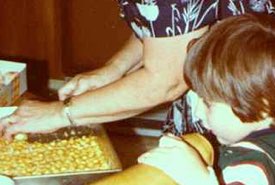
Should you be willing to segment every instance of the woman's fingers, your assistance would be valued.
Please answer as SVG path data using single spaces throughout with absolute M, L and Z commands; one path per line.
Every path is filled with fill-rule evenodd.
M 0 130 L 3 134 L 6 130 L 6 128 L 12 125 L 17 122 L 18 119 L 16 115 L 13 114 L 13 115 L 3 118 L 0 120 Z
M 59 100 L 63 101 L 72 95 L 72 94 L 75 90 L 77 86 L 78 82 L 78 77 L 75 77 L 58 90 L 58 92 Z
M 10 125 L 10 126 L 6 128 L 4 135 L 4 139 L 5 138 L 8 140 L 12 140 L 13 136 L 19 133 L 32 133 L 34 131 L 33 127 L 26 124 L 20 123 L 15 123 L 17 124 Z M 46 130 L 38 129 L 34 132 L 39 133 L 49 133 L 55 131 L 55 129 Z
M 11 126 L 6 128 L 8 129 L 5 129 L 4 136 L 5 139 L 11 141 L 13 137 L 13 135 L 14 135 L 20 132 L 21 133 L 26 133 L 21 130 L 20 129 L 21 126 L 18 124 L 15 125 L 17 126 Z
M 59 100 L 63 101 L 67 98 L 71 96 L 76 96 L 91 90 L 97 89 L 106 85 L 112 82 L 113 82 L 114 79 L 109 77 L 104 68 L 90 72 L 88 72 L 77 75 L 71 80 L 67 83 L 61 88 L 60 88 L 58 92 Z
M 90 86 L 89 85 L 89 81 L 87 79 L 83 78 L 79 78 L 79 79 L 76 85 L 74 90 L 71 92 L 71 96 L 76 96 L 81 94 L 89 90 Z
M 50 102 L 29 101 L 31 102 L 26 102 L 20 106 L 16 112 L 12 115 L 8 117 L 1 120 L 0 123 L 0 128 L 5 137 L 9 139 L 15 134 L 20 133 L 47 133 L 52 132 L 58 129 L 69 125 L 68 120 L 63 116 L 62 111 L 63 106 L 62 102 Z

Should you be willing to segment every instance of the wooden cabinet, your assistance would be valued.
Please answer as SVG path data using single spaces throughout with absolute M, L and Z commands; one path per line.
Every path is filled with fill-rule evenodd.
M 48 78 L 61 79 L 65 76 L 71 76 L 79 72 L 97 68 L 103 65 L 110 56 L 117 51 L 129 36 L 130 32 L 125 22 L 119 16 L 119 12 L 117 2 L 110 0 L 102 0 L 98 1 L 90 0 L 0 0 L 0 58 L 27 62 L 31 71 L 28 75 L 34 75 L 33 78 L 36 78 L 35 74 L 39 67 L 41 68 L 37 75 L 43 74 Z
M 45 72 L 49 71 L 52 77 L 62 76 L 61 64 L 60 61 L 61 55 L 60 41 L 59 12 L 60 4 L 53 0 L 0 0 L 0 58 L 30 62 L 30 63 L 37 62 L 42 64 L 45 62 L 49 65 L 49 70 L 45 70 Z
M 0 58 L 15 61 L 23 62 L 27 63 L 28 89 L 32 91 L 43 95 L 47 95 L 48 78 L 58 78 L 64 76 L 63 73 L 61 59 L 61 37 L 60 16 L 62 1 L 48 0 L 0 0 Z
M 130 35 L 130 30 L 124 21 L 119 16 L 119 10 L 117 2 L 112 0 L 102 0 L 98 1 L 84 0 L 70 0 L 65 3 L 63 18 L 64 19 L 63 26 L 64 45 L 62 65 L 65 73 L 71 75 L 79 72 L 97 68 L 103 65 L 121 46 Z

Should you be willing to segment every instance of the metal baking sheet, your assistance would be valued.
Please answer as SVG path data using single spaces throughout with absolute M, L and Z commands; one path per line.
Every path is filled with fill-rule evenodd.
M 65 128 L 53 133 L 49 134 L 41 134 L 29 135 L 28 140 L 30 141 L 28 142 L 33 142 L 38 141 L 42 143 L 45 142 L 50 142 L 57 139 L 66 139 L 72 137 L 78 137 L 91 135 L 99 137 L 98 141 L 101 149 L 104 155 L 107 159 L 109 164 L 109 169 L 103 170 L 93 169 L 85 171 L 69 172 L 60 173 L 52 174 L 39 175 L 23 176 L 16 176 L 12 178 L 17 181 L 18 181 L 37 178 L 65 178 L 70 176 L 74 176 L 97 175 L 102 175 L 121 171 L 122 167 L 118 157 L 113 147 L 107 134 L 104 129 L 101 125 L 90 125 L 90 126 L 71 128 L 72 127 Z M 68 134 L 64 134 L 65 132 L 70 133 L 72 132 L 70 131 L 74 131 L 73 135 Z

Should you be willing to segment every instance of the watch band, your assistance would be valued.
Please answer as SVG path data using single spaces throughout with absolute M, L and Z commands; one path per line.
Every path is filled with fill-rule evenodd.
M 70 106 L 72 105 L 71 99 L 70 97 L 68 98 L 63 101 L 64 109 L 63 109 L 65 114 L 66 114 L 67 117 L 70 123 L 70 126 L 75 126 L 73 127 L 77 126 L 75 122 L 72 117 L 70 110 Z

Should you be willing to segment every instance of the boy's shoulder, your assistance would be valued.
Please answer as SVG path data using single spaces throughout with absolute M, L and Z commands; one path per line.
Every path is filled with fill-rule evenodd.
M 221 146 L 219 149 L 219 153 L 218 166 L 222 172 L 228 167 L 234 167 L 230 169 L 239 170 L 238 168 L 243 168 L 241 169 L 252 167 L 252 166 L 256 167 L 264 172 L 268 178 L 271 185 L 275 184 L 275 141 L 274 143 L 275 137 L 275 129 L 267 129 L 259 131 L 253 133 L 238 143 L 228 146 Z
M 275 141 L 274 143 L 275 135 L 275 128 L 268 128 L 270 129 L 259 130 L 261 131 L 254 132 L 242 140 L 252 142 L 261 147 L 265 150 L 270 151 L 274 151 L 272 152 L 274 159 L 275 157 Z

